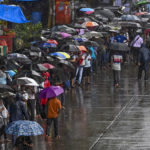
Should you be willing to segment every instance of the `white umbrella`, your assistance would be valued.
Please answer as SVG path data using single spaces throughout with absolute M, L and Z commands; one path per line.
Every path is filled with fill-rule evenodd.
M 37 82 L 33 79 L 28 77 L 20 77 L 22 78 L 18 78 L 18 84 L 26 85 L 33 86 L 39 86 Z

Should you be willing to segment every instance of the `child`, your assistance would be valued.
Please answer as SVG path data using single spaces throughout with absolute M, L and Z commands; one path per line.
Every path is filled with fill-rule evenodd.
M 48 105 L 48 114 L 47 118 L 48 117 L 47 121 L 46 136 L 46 140 L 48 140 L 49 142 L 50 138 L 50 129 L 52 122 L 54 123 L 54 127 L 55 137 L 57 139 L 59 139 L 58 130 L 58 116 L 61 109 L 62 108 L 60 100 L 55 97 L 50 99 L 49 98 Z

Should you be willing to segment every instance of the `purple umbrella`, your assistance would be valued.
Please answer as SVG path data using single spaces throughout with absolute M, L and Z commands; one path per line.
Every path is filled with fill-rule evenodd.
M 60 32 L 60 33 L 63 38 L 72 37 L 72 35 L 64 32 Z
M 58 86 L 51 86 L 47 88 L 46 88 L 41 91 L 39 97 L 40 95 L 41 100 L 43 98 L 48 98 L 46 99 L 50 98 L 53 98 L 63 93 L 64 91 L 62 87 Z

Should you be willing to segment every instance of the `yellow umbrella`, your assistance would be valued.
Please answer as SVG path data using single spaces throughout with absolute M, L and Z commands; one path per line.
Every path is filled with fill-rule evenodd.
M 56 52 L 59 53 L 65 56 L 67 60 L 68 59 L 70 58 L 70 55 L 68 53 L 64 52 Z

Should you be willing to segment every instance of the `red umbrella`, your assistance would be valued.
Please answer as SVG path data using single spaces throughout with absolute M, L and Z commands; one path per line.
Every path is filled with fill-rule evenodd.
M 58 45 L 58 42 L 56 40 L 48 39 L 47 43 L 54 44 Z
M 52 69 L 56 67 L 48 63 L 43 63 L 45 64 L 42 64 L 45 68 L 50 69 Z
M 135 14 L 137 16 L 144 15 L 148 13 L 149 12 L 139 12 Z

